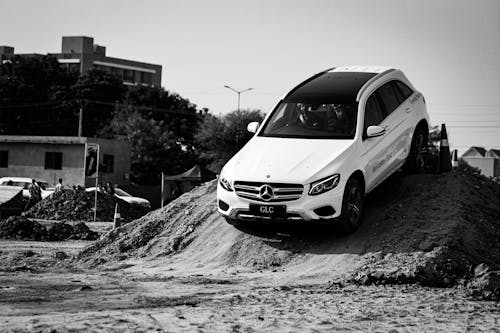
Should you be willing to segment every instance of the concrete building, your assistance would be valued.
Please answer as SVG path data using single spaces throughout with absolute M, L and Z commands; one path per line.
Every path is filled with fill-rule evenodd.
M 59 178 L 62 178 L 65 185 L 76 185 L 95 186 L 95 178 L 85 177 L 86 143 L 96 143 L 100 145 L 99 164 L 99 182 L 104 183 L 108 181 L 114 184 L 124 184 L 128 183 L 130 171 L 130 145 L 122 141 L 85 137 L 15 136 L 0 136 L 0 177 L 20 177 L 39 178 L 55 184 Z
M 92 68 L 96 68 L 118 76 L 127 85 L 136 85 L 161 86 L 162 66 L 160 65 L 111 57 L 106 56 L 106 47 L 95 44 L 92 37 L 80 36 L 64 36 L 62 39 L 61 53 L 50 53 L 46 54 L 57 58 L 61 65 L 70 69 L 84 73 Z M 0 46 L 0 59 L 8 59 L 16 55 L 13 47 L 7 46 Z M 42 56 L 39 54 L 18 54 L 22 56 Z
M 477 147 L 473 146 L 466 151 L 462 154 L 461 159 L 468 163 L 471 166 L 480 169 L 482 174 L 488 177 L 500 177 L 500 151 L 498 150 L 491 149 L 488 151 L 482 147 Z

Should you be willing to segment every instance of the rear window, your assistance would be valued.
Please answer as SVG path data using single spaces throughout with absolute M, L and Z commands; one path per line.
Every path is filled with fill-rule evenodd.
M 400 81 L 393 81 L 393 83 L 396 87 L 396 88 L 399 92 L 403 98 L 403 100 L 405 100 L 413 94 L 413 90 L 407 86 L 407 85 Z

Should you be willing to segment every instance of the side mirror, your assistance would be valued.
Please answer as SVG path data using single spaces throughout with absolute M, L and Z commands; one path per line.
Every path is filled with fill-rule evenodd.
M 369 138 L 381 136 L 385 134 L 385 128 L 384 128 L 380 126 L 369 126 L 366 131 L 366 136 Z
M 258 122 L 252 122 L 247 125 L 247 131 L 251 133 L 255 133 L 258 129 L 260 125 L 260 123 Z

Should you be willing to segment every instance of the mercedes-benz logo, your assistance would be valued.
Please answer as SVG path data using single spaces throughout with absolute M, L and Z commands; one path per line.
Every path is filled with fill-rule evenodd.
M 264 185 L 260 187 L 259 192 L 260 197 L 265 201 L 268 201 L 272 199 L 274 195 L 274 191 L 272 187 L 268 185 Z

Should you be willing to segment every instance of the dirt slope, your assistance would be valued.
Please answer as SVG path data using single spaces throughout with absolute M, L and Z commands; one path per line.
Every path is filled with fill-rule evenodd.
M 227 224 L 216 211 L 216 181 L 205 184 L 182 196 L 165 207 L 111 232 L 80 253 L 78 259 L 88 265 L 115 263 L 119 260 L 142 258 L 142 264 L 154 261 L 156 266 L 179 263 L 186 267 L 242 268 L 248 271 L 271 270 L 284 273 L 281 278 L 294 280 L 300 278 L 346 280 L 364 284 L 379 283 L 411 283 L 418 282 L 429 285 L 453 285 L 460 279 L 471 275 L 475 266 L 484 262 L 493 270 L 500 268 L 500 187 L 466 168 L 443 175 L 395 175 L 368 196 L 366 214 L 363 224 L 356 234 L 345 236 L 332 229 L 320 229 L 310 226 L 272 230 L 260 229 L 249 233 L 240 231 Z

